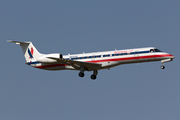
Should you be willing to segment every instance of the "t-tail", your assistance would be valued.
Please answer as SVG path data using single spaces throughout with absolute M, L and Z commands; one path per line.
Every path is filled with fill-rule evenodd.
M 31 62 L 36 61 L 38 57 L 42 55 L 43 54 L 39 53 L 32 43 L 33 42 L 26 42 L 12 41 L 11 40 L 6 42 L 12 42 L 17 44 L 20 45 L 23 51 L 24 55 L 25 58 L 27 63 Z

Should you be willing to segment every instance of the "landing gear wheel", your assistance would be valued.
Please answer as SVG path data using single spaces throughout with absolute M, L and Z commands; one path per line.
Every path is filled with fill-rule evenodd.
M 80 72 L 79 75 L 79 77 L 84 77 L 84 73 L 82 72 Z
M 165 69 L 165 65 L 164 67 L 162 64 L 161 69 Z
M 92 74 L 94 75 L 91 75 L 91 79 L 95 80 L 96 79 L 96 75 Z

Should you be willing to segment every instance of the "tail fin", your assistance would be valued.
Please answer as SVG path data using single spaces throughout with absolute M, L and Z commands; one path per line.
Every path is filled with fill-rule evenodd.
M 32 43 L 33 42 L 26 42 L 12 41 L 6 41 L 9 42 L 13 42 L 21 46 L 22 49 L 26 60 L 26 62 L 36 61 L 37 58 L 41 55 L 43 54 L 39 53 Z

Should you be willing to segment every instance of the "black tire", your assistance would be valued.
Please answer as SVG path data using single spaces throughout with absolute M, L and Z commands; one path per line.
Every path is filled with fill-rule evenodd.
M 80 72 L 79 75 L 79 77 L 84 77 L 84 73 L 82 72 Z
M 95 80 L 96 79 L 96 75 L 91 75 L 91 79 Z
M 164 67 L 162 64 L 161 69 L 165 69 L 165 65 Z

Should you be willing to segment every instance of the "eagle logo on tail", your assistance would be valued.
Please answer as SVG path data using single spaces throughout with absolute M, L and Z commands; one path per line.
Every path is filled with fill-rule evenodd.
M 33 56 L 34 50 L 32 46 L 30 51 L 28 47 L 29 60 L 31 58 L 32 60 Z

